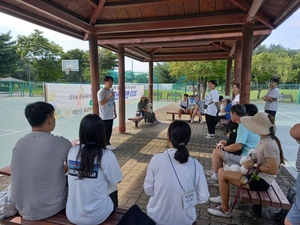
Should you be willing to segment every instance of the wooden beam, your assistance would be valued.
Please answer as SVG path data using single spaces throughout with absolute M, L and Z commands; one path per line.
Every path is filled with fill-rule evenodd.
M 231 49 L 229 49 L 231 48 L 223 44 L 222 46 L 220 43 L 212 42 L 210 42 L 211 44 L 215 46 L 228 52 L 230 52 Z
M 179 61 L 186 61 L 205 60 L 215 60 L 226 59 L 228 58 L 228 54 L 223 52 L 219 53 L 204 53 L 186 54 L 162 54 L 164 55 L 158 54 L 153 56 L 152 59 L 155 62 L 160 62 Z
M 282 14 L 277 16 L 274 21 L 274 23 L 276 26 L 277 27 L 283 22 L 285 21 L 285 18 L 289 17 L 292 13 L 298 10 L 300 6 L 300 0 L 295 0 L 291 1 L 289 5 L 285 8 Z
M 93 1 L 89 0 L 84 0 L 84 1 L 96 9 L 97 9 L 98 5 L 97 7 L 97 3 L 96 5 Z
M 242 37 L 242 31 L 238 32 L 219 33 L 211 34 L 199 34 L 175 36 L 157 37 L 131 37 L 121 36 L 120 38 L 116 38 L 112 37 L 112 38 L 105 37 L 105 39 L 101 39 L 104 37 L 98 36 L 98 43 L 99 45 L 112 44 L 123 44 L 134 45 L 138 45 L 142 43 L 160 42 L 177 41 L 199 40 L 212 39 L 216 39 L 221 38 L 219 39 L 228 38 L 232 38 L 234 39 L 238 37 Z M 268 35 L 271 33 L 271 30 L 256 30 L 258 31 L 254 31 L 254 36 Z
M 103 5 L 105 4 L 106 0 L 98 0 L 98 5 L 96 9 L 94 10 L 89 23 L 94 25 L 94 24 L 97 20 L 99 16 L 102 9 L 103 9 Z
M 158 47 L 156 48 L 155 48 L 150 52 L 150 56 L 152 56 L 162 48 L 163 47 Z
M 171 3 L 182 2 L 182 0 L 137 0 L 139 1 L 133 0 L 135 1 L 128 1 L 108 2 L 103 6 L 108 9 L 112 9 L 128 7 L 133 7 L 150 6 L 162 4 L 167 4 Z M 185 2 L 192 1 L 194 0 L 185 0 Z
M 138 55 L 139 55 L 149 60 L 152 58 L 148 53 L 142 50 L 137 48 L 138 47 L 128 47 L 125 49 L 127 49 L 137 54 Z
M 255 16 L 254 18 L 262 23 L 268 27 L 272 29 L 274 29 L 274 28 L 273 24 L 271 20 L 268 16 L 263 13 L 259 11 L 258 11 Z M 250 12 L 249 11 L 251 7 L 251 6 L 247 1 L 243 0 L 229 0 L 231 3 L 235 5 L 241 9 L 246 12 Z
M 254 0 L 247 14 L 246 19 L 247 22 L 253 21 L 259 9 L 265 0 Z
M 183 29 L 205 27 L 220 26 L 239 25 L 243 23 L 244 19 L 244 15 L 240 13 L 238 14 L 227 14 L 222 16 L 218 14 L 210 16 L 187 17 L 183 17 L 178 19 L 163 18 L 157 19 L 152 21 L 148 19 L 131 22 L 121 23 L 117 22 L 113 22 L 102 24 L 95 24 L 95 31 L 98 34 L 116 33 L 135 32 L 159 31 L 161 30 L 165 31 L 168 30 Z
M 205 46 L 209 45 L 210 42 L 207 40 L 198 40 L 196 41 L 191 41 L 173 42 L 160 42 L 159 45 L 160 46 L 163 47 L 185 47 L 196 46 L 200 46 L 205 45 Z M 142 44 L 137 45 L 142 48 L 151 48 L 156 47 L 158 46 L 157 43 L 146 43 Z
M 18 2 L 25 5 L 34 10 L 38 11 L 51 17 L 64 22 L 68 24 L 69 26 L 74 27 L 81 30 L 86 32 L 90 32 L 91 30 L 90 26 L 86 23 L 52 6 L 42 1 L 32 0 L 15 0 Z
M 232 47 L 228 56 L 228 57 L 232 57 L 233 56 L 235 52 L 236 43 L 235 41 Z

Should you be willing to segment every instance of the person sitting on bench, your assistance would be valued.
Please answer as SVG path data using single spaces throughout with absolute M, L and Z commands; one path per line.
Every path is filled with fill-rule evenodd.
M 203 123 L 202 114 L 204 114 L 204 110 L 203 105 L 204 107 L 204 101 L 200 99 L 200 98 L 199 94 L 196 94 L 195 97 L 195 99 L 192 111 L 192 117 L 190 121 L 187 121 L 193 123 L 194 121 L 195 116 L 198 115 L 199 119 L 199 123 Z
M 242 184 L 244 184 L 243 188 L 244 188 L 256 191 L 267 191 L 279 171 L 281 164 L 284 164 L 284 158 L 283 153 L 279 139 L 275 136 L 274 123 L 274 117 L 264 112 L 259 112 L 254 116 L 246 116 L 241 118 L 241 124 L 242 124 L 253 133 L 259 134 L 260 138 L 260 142 L 256 148 L 256 158 L 254 161 L 248 160 L 243 164 L 246 169 L 251 170 L 254 166 L 258 170 L 258 174 L 249 173 L 245 175 L 239 172 L 231 171 L 224 171 L 224 168 L 219 169 L 219 185 L 220 197 L 211 198 L 210 200 L 219 200 L 221 205 L 208 209 L 208 213 L 215 216 L 226 217 L 231 217 L 231 213 L 228 202 L 229 200 L 229 183 L 230 183 L 238 187 Z
M 154 123 L 155 124 L 161 123 L 156 119 L 155 113 L 152 111 L 153 112 L 149 112 L 147 109 L 147 104 L 148 104 L 146 96 L 143 94 L 141 97 L 141 99 L 139 103 L 138 104 L 138 111 L 143 114 L 142 115 L 143 117 L 144 115 L 147 121 L 146 124 L 150 125 Z
M 105 221 L 118 205 L 117 183 L 118 183 L 122 180 L 122 176 L 118 162 L 113 152 L 106 149 L 106 142 L 103 122 L 97 114 L 87 114 L 81 121 L 79 131 L 79 140 L 80 144 L 75 146 L 70 149 L 67 160 L 69 169 L 68 176 L 68 183 L 69 189 L 66 210 L 66 214 L 69 221 L 75 224 L 100 224 Z
M 64 161 L 67 157 L 69 151 L 72 146 L 71 142 L 65 138 L 57 136 L 51 134 L 55 127 L 54 107 L 51 104 L 43 102 L 35 102 L 26 106 L 25 111 L 25 116 L 32 128 L 31 132 L 18 140 L 12 151 L 11 168 L 11 200 L 21 216 L 27 220 L 41 220 L 56 214 L 65 208 L 67 195 L 65 170 L 64 165 Z
M 192 118 L 192 114 L 191 105 L 189 103 L 188 94 L 184 94 L 184 98 L 179 101 L 179 105 L 178 114 L 179 120 L 181 120 L 181 117 L 182 113 L 189 114 L 190 116 L 190 120 L 189 120 L 190 122 Z

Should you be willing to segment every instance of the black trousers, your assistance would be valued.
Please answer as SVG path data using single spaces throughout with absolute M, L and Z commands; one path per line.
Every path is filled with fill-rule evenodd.
M 276 111 L 269 110 L 265 110 L 265 112 L 271 115 L 275 118 L 276 112 Z
M 110 140 L 112 132 L 113 124 L 113 119 L 109 120 L 103 120 L 105 131 L 107 145 L 110 145 Z
M 211 134 L 215 134 L 215 127 L 216 123 L 215 125 L 216 116 L 212 116 L 207 114 L 205 114 L 206 121 L 208 129 L 208 133 Z
M 111 198 L 111 199 L 114 205 L 114 209 L 112 213 L 114 213 L 116 208 L 118 207 L 118 191 L 117 190 L 113 192 L 108 196 Z

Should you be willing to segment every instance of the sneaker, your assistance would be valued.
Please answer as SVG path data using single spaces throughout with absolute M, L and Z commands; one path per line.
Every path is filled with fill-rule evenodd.
M 217 187 L 219 186 L 218 180 L 214 179 L 213 177 L 209 177 L 207 180 L 207 182 L 208 186 L 212 186 Z
M 207 209 L 208 213 L 212 215 L 221 217 L 230 218 L 232 215 L 232 213 L 227 213 L 223 212 L 223 211 L 220 205 L 216 206 L 217 207 Z
M 145 122 L 146 125 L 153 125 L 153 123 L 149 122 Z
M 207 134 L 206 139 L 213 139 L 214 137 L 214 135 L 208 135 Z
M 195 121 L 192 119 L 191 122 L 192 123 Z
M 216 196 L 218 197 L 210 197 L 209 200 L 210 202 L 218 204 L 222 204 L 222 200 L 221 196 Z M 228 205 L 231 205 L 230 199 L 228 202 Z
M 209 176 L 212 176 L 214 172 L 212 171 L 214 170 L 205 170 L 205 174 Z
M 107 149 L 112 151 L 116 150 L 116 147 L 115 147 L 111 145 L 107 145 L 106 148 Z
M 201 124 L 205 123 L 201 120 L 201 121 L 198 122 Z
M 157 120 L 153 122 L 156 124 L 160 124 L 161 122 Z

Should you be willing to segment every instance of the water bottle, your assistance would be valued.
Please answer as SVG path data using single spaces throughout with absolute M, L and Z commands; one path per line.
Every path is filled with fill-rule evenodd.
M 141 111 L 140 113 L 140 117 L 144 116 L 143 115 Z

